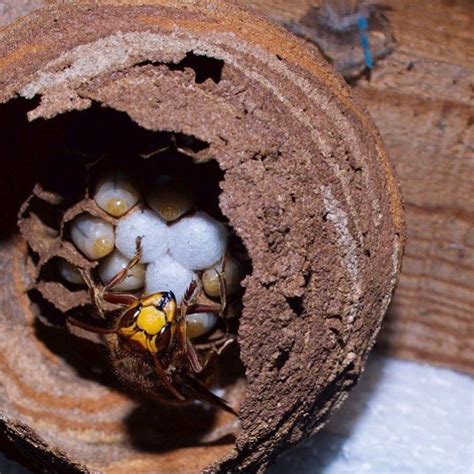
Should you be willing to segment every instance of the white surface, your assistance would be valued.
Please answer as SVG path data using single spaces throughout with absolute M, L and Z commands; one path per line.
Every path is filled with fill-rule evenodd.
M 149 295 L 156 292 L 167 291 L 171 290 L 174 294 L 178 303 L 180 302 L 185 292 L 193 280 L 198 281 L 199 277 L 191 270 L 185 268 L 168 255 L 165 255 L 158 261 L 147 266 L 145 278 L 146 284 L 146 294 Z
M 143 237 L 141 244 L 142 252 L 142 256 L 141 263 L 147 263 L 158 260 L 166 253 L 168 246 L 168 228 L 164 220 L 162 219 L 151 210 L 136 210 L 121 218 L 116 228 L 116 245 L 122 254 L 130 259 L 133 258 L 136 252 L 136 240 L 139 235 Z
M 100 208 L 114 216 L 118 217 L 127 213 L 140 199 L 140 194 L 129 179 L 122 173 L 121 172 L 110 173 L 99 181 L 94 197 L 94 199 Z
M 71 238 L 75 246 L 87 257 L 92 260 L 100 259 L 110 253 L 114 247 L 114 229 L 111 224 L 98 217 L 93 216 L 87 213 L 83 213 L 75 218 L 71 224 Z
M 185 267 L 194 270 L 201 270 L 210 267 L 223 257 L 227 244 L 228 233 L 224 225 L 204 212 L 197 212 L 191 216 L 184 217 L 169 227 L 169 249 L 173 258 Z
M 270 470 L 270 474 L 302 473 L 307 474 L 357 474 L 361 473 L 380 474 L 472 474 L 474 470 L 474 382 L 472 378 L 452 371 L 409 362 L 372 356 L 359 384 L 322 432 L 281 457 Z

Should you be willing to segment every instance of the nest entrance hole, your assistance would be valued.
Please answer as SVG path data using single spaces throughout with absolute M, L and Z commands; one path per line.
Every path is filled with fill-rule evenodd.
M 0 226 L 2 240 L 11 240 L 18 234 L 17 215 L 22 204 L 30 194 L 35 185 L 39 183 L 43 189 L 61 197 L 61 204 L 52 210 L 37 203 L 35 211 L 50 228 L 57 228 L 62 212 L 80 200 L 90 177 L 87 170 L 97 162 L 92 169 L 113 163 L 146 176 L 159 171 L 183 175 L 195 184 L 197 206 L 220 221 L 227 222 L 219 207 L 220 182 L 225 175 L 213 158 L 199 164 L 192 158 L 196 154 L 205 151 L 210 145 L 194 137 L 177 133 L 148 131 L 138 126 L 126 114 L 94 104 L 89 110 L 69 112 L 48 120 L 41 119 L 31 122 L 26 119 L 27 112 L 35 108 L 40 100 L 15 99 L 0 107 L 0 122 L 3 132 L 0 147 L 3 159 L 0 191 L 4 205 L 4 218 Z M 124 422 L 131 443 L 137 450 L 155 452 L 168 451 L 185 446 L 202 445 L 202 439 L 212 439 L 211 445 L 221 446 L 232 442 L 234 436 L 224 431 L 222 436 L 213 439 L 213 431 L 222 430 L 217 412 L 201 405 L 194 405 L 179 409 L 147 404 L 141 401 Z M 73 369 L 73 378 L 97 382 L 133 397 L 126 388 L 120 386 L 107 370 L 107 358 L 101 347 L 76 337 L 61 326 L 64 316 L 35 290 L 29 292 L 33 313 L 42 316 L 34 320 L 34 335 L 47 350 L 59 357 Z M 237 346 L 225 354 L 221 363 L 224 368 L 222 380 L 226 385 L 241 384 L 244 374 Z M 51 280 L 59 279 L 52 266 L 47 264 L 43 276 Z M 215 64 L 209 76 L 215 81 L 219 80 L 219 65 Z M 39 258 L 29 249 L 30 256 L 36 264 Z M 245 251 L 242 242 L 236 237 L 236 243 Z M 196 72 L 196 79 L 206 80 Z M 222 456 L 222 447 L 215 452 Z M 94 364 L 88 363 L 88 358 L 93 358 Z M 187 57 L 185 61 L 194 61 Z

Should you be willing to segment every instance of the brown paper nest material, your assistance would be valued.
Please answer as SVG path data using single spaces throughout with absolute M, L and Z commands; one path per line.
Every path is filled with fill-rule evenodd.
M 399 190 L 378 134 L 363 108 L 315 51 L 254 13 L 223 2 L 162 0 L 146 6 L 132 1 L 81 2 L 42 9 L 0 31 L 0 114 L 0 122 L 13 139 L 0 142 L 4 172 L 2 191 L 8 202 L 0 256 L 3 270 L 0 320 L 1 422 L 3 438 L 21 452 L 22 461 L 39 471 L 164 472 L 262 472 L 278 453 L 320 429 L 357 381 L 397 282 L 404 243 L 404 228 Z M 25 292 L 36 269 L 25 257 L 28 249 L 10 217 L 33 188 L 54 135 L 45 133 L 49 119 L 74 111 L 84 111 L 98 105 L 124 112 L 143 129 L 184 134 L 206 144 L 192 155 L 198 163 L 216 159 L 224 173 L 219 206 L 243 242 L 252 261 L 252 273 L 246 279 L 239 333 L 240 357 L 245 369 L 246 383 L 240 382 L 225 395 L 234 403 L 240 402 L 240 429 L 235 440 L 229 434 L 237 422 L 227 413 L 196 415 L 186 410 L 174 412 L 141 405 L 105 381 L 107 374 L 84 376 L 56 346 L 64 345 L 79 352 L 96 350 L 63 330 L 41 326 L 36 317 L 38 307 Z M 57 246 L 53 230 L 42 242 Z M 20 221 L 23 226 L 34 225 L 33 219 Z M 33 141 L 37 148 L 34 153 L 27 145 Z M 33 249 L 40 257 L 43 249 Z

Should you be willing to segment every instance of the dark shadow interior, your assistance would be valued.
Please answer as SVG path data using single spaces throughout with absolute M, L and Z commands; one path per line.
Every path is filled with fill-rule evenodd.
M 49 227 L 58 228 L 65 210 L 83 198 L 87 184 L 93 182 L 102 167 L 114 165 L 143 180 L 157 173 L 178 175 L 194 189 L 198 207 L 221 221 L 227 222 L 219 208 L 220 182 L 225 175 L 214 159 L 197 165 L 191 156 L 208 148 L 208 144 L 193 137 L 177 133 L 147 131 L 137 125 L 125 114 L 95 104 L 86 111 L 66 113 L 49 120 L 40 119 L 30 123 L 25 115 L 39 104 L 37 100 L 15 99 L 0 107 L 0 124 L 3 133 L 0 145 L 3 167 L 1 175 L 0 196 L 4 205 L 0 233 L 1 239 L 8 239 L 17 234 L 17 215 L 22 204 L 38 182 L 45 189 L 61 195 L 64 199 L 59 205 L 53 206 L 40 201 L 32 202 L 32 208 Z M 79 377 L 96 381 L 127 394 L 141 402 L 139 408 L 124 422 L 132 443 L 139 449 L 149 451 L 165 451 L 184 445 L 191 445 L 214 424 L 215 410 L 198 404 L 177 408 L 152 404 L 118 383 L 109 370 L 108 356 L 104 347 L 74 336 L 64 326 L 65 316 L 34 289 L 29 294 L 33 307 L 42 317 L 35 322 L 35 334 L 51 352 L 58 355 L 75 370 Z M 224 358 L 225 376 L 222 380 L 225 384 L 231 384 L 244 374 L 237 345 Z M 41 278 L 52 281 L 57 278 L 53 261 L 41 271 Z M 231 244 L 246 252 L 241 242 L 235 235 Z M 218 64 L 210 77 L 217 82 L 220 77 Z M 30 258 L 37 261 L 35 253 L 30 250 Z M 233 331 L 237 331 L 238 321 L 233 323 Z M 188 57 L 184 60 L 193 62 L 196 58 Z M 230 442 L 227 438 L 217 442 Z

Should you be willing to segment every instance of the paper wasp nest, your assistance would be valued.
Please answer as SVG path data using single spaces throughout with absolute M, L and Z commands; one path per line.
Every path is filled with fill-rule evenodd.
M 11 447 L 29 446 L 21 454 L 24 462 L 44 471 L 171 472 L 261 472 L 280 452 L 318 430 L 356 382 L 377 333 L 397 280 L 405 238 L 399 191 L 379 137 L 369 117 L 317 53 L 253 13 L 222 2 L 160 0 L 142 6 L 130 1 L 80 2 L 40 10 L 0 32 L 0 104 L 2 175 L 1 191 L 5 208 L 0 256 L 2 267 L 0 352 L 2 432 Z M 210 213 L 215 212 L 242 244 L 249 262 L 236 333 L 238 347 L 219 363 L 223 395 L 239 412 L 239 422 L 231 414 L 201 406 L 175 409 L 135 398 L 108 373 L 101 346 L 71 333 L 65 326 L 64 313 L 93 304 L 94 292 L 69 288 L 58 276 L 57 260 L 62 258 L 85 271 L 94 270 L 96 262 L 71 247 L 70 224 L 84 212 L 100 218 L 117 229 L 121 225 L 84 194 L 90 173 L 103 156 L 118 168 L 123 158 L 134 173 L 163 162 L 155 152 L 170 147 L 180 154 L 176 164 L 198 170 L 198 187 Z M 131 246 L 115 242 L 124 255 Z M 27 197 L 19 215 L 20 236 L 15 217 Z M 180 248 L 179 232 L 172 245 Z M 184 268 L 185 257 L 174 258 Z

